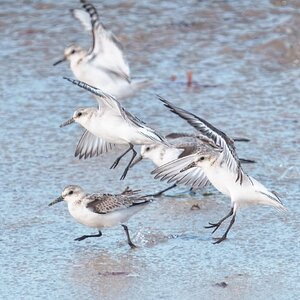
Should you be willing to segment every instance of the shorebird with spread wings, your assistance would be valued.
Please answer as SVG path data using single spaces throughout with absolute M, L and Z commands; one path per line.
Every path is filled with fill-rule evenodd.
M 124 53 L 124 48 L 116 36 L 104 26 L 100 19 L 96 9 L 92 4 L 87 1 L 81 0 L 82 6 L 84 10 L 80 9 L 72 9 L 72 15 L 80 21 L 86 31 L 91 32 L 92 36 L 92 44 L 89 50 L 84 49 L 78 45 L 71 45 L 64 50 L 64 57 L 53 64 L 56 65 L 67 60 L 70 62 L 70 67 L 73 73 L 78 80 L 85 82 L 92 86 L 99 88 L 103 91 L 120 99 L 131 95 L 137 90 L 147 85 L 150 82 L 146 80 L 135 80 L 131 78 L 129 65 Z

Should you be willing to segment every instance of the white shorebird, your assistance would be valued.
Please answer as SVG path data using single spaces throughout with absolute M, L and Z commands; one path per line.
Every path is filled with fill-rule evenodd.
M 131 168 L 138 163 L 143 159 L 149 159 L 158 167 L 176 159 L 181 158 L 186 156 L 197 152 L 200 144 L 204 142 L 205 144 L 207 138 L 203 135 L 199 134 L 179 133 L 171 133 L 165 136 L 166 140 L 171 144 L 170 148 L 160 144 L 147 145 L 143 145 L 141 148 L 140 155 L 135 159 L 131 165 Z M 176 182 L 175 184 L 163 190 L 150 196 L 159 196 L 165 192 L 177 186 Z M 245 138 L 235 138 L 234 141 L 248 142 L 250 140 Z M 255 163 L 255 161 L 246 159 L 240 159 L 241 162 L 246 163 Z
M 95 95 L 100 108 L 82 108 L 75 111 L 72 118 L 60 125 L 62 127 L 70 124 L 76 122 L 82 125 L 86 130 L 81 137 L 76 149 L 75 156 L 87 158 L 99 155 L 110 150 L 117 144 L 124 145 L 130 146 L 123 154 L 116 159 L 111 168 L 115 168 L 123 156 L 132 151 L 133 155 L 120 180 L 124 179 L 137 153 L 134 149 L 134 145 L 141 145 L 157 143 L 169 146 L 168 142 L 161 135 L 151 128 L 146 126 L 143 122 L 123 108 L 119 102 L 113 97 L 81 81 L 64 78 L 76 85 L 87 90 Z
M 85 10 L 77 9 L 72 10 L 73 16 L 78 19 L 86 30 L 92 33 L 93 40 L 91 48 L 87 51 L 76 45 L 71 45 L 65 49 L 63 58 L 53 64 L 56 65 L 67 60 L 70 62 L 70 67 L 73 73 L 78 80 L 85 82 L 102 90 L 120 99 L 129 96 L 138 89 L 143 87 L 150 82 L 143 80 L 132 80 L 130 74 L 130 68 L 123 52 L 123 46 L 112 32 L 106 29 L 104 25 L 100 21 L 96 10 L 94 6 L 86 1 L 81 0 L 82 5 Z
M 224 220 L 232 216 L 229 226 L 222 237 L 214 243 L 219 243 L 226 239 L 227 235 L 235 220 L 237 210 L 242 207 L 259 204 L 272 206 L 284 211 L 285 209 L 276 193 L 270 191 L 263 185 L 252 177 L 247 175 L 242 168 L 235 149 L 234 142 L 223 132 L 219 130 L 206 121 L 189 112 L 177 107 L 160 97 L 160 99 L 171 111 L 187 121 L 191 125 L 201 133 L 207 137 L 208 142 L 202 145 L 202 148 L 195 153 L 173 161 L 156 169 L 151 173 L 156 174 L 155 178 L 159 178 L 162 180 L 167 180 L 190 185 L 195 188 L 202 185 L 204 180 L 208 179 L 220 192 L 231 198 L 231 209 L 229 214 L 216 223 L 211 223 L 205 228 L 214 228 L 213 233 L 217 230 Z M 195 176 L 195 169 L 199 169 L 203 171 L 206 176 L 205 178 Z
M 68 205 L 68 209 L 73 218 L 80 223 L 89 227 L 96 228 L 98 229 L 98 234 L 92 235 L 84 235 L 74 240 L 81 241 L 90 237 L 98 237 L 102 236 L 101 229 L 117 225 L 121 225 L 124 229 L 127 237 L 127 242 L 131 248 L 137 247 L 132 243 L 127 226 L 123 223 L 127 222 L 129 218 L 145 207 L 150 201 L 143 196 L 139 196 L 137 191 L 132 191 L 127 188 L 120 194 L 115 195 L 111 194 L 102 194 L 100 193 L 86 194 L 80 186 L 74 185 L 70 185 L 65 187 L 60 197 L 59 197 L 48 205 L 51 206 L 62 201 L 66 201 Z

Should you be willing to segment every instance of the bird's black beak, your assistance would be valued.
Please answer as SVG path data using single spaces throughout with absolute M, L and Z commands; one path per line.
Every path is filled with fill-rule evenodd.
M 130 168 L 131 168 L 138 163 L 143 159 L 143 156 L 141 155 L 139 156 L 131 163 Z
M 193 162 L 191 163 L 185 167 L 181 170 L 179 171 L 182 172 L 183 172 L 189 169 L 197 166 L 195 162 Z
M 60 128 L 71 124 L 75 122 L 74 118 L 73 117 L 71 118 L 65 122 L 60 125 Z
M 55 204 L 64 200 L 65 199 L 61 196 L 59 197 L 50 203 L 49 204 L 48 206 L 51 206 Z
M 57 61 L 52 65 L 55 66 L 67 60 L 66 59 L 65 57 Z

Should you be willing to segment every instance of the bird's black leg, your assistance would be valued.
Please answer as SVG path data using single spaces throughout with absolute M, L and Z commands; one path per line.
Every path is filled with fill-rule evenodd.
M 160 196 L 165 192 L 176 187 L 178 185 L 174 184 L 171 186 L 170 186 L 167 188 L 154 194 L 147 195 L 146 197 L 158 197 Z
M 224 221 L 232 215 L 234 210 L 233 209 L 232 207 L 230 211 L 224 218 L 222 218 L 219 222 L 215 223 L 211 223 L 209 222 L 210 225 L 203 227 L 206 228 L 216 228 L 211 232 L 214 233 Z
M 123 156 L 124 157 L 131 149 L 132 151 L 133 146 L 134 145 L 130 144 L 128 149 L 121 155 L 116 159 L 110 168 L 111 169 L 112 169 L 116 168 Z
M 121 225 L 124 229 L 127 237 L 127 241 L 129 245 L 132 249 L 135 248 L 137 248 L 137 246 L 133 244 L 130 238 L 129 231 L 128 232 L 128 227 L 126 225 L 122 224 Z
M 102 236 L 102 232 L 100 230 L 99 233 L 94 235 L 84 235 L 80 237 L 75 239 L 75 241 L 81 241 L 87 238 L 92 237 L 101 237 Z
M 226 231 L 222 237 L 212 244 L 217 244 L 222 242 L 223 241 L 227 238 L 227 235 L 235 221 L 236 214 L 234 212 L 234 214 Z
M 133 147 L 132 143 L 131 145 L 130 143 L 130 149 L 131 149 L 133 153 L 132 157 L 124 171 L 120 179 L 120 180 L 124 180 L 131 165 L 134 159 L 137 154 L 137 153 Z

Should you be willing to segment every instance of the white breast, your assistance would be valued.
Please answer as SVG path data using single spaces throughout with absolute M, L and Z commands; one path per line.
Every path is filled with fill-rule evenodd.
M 230 197 L 231 195 L 231 190 L 234 185 L 235 187 L 235 183 L 236 175 L 230 172 L 228 172 L 227 168 L 222 167 L 218 166 L 213 166 L 205 170 L 206 175 L 213 186 L 217 189 L 222 193 Z
M 92 118 L 82 124 L 86 129 L 96 136 L 101 138 L 111 143 L 118 144 L 127 144 L 131 143 L 136 145 L 147 144 L 152 144 L 153 140 L 140 133 L 139 128 L 129 123 L 116 113 L 112 113 L 106 110 L 103 115 L 99 115 L 95 114 Z M 146 131 L 148 130 L 144 129 Z
M 134 206 L 111 212 L 105 214 L 101 214 L 95 213 L 88 209 L 84 204 L 68 203 L 68 208 L 70 213 L 74 218 L 78 222 L 89 227 L 96 228 L 100 229 L 106 227 L 110 227 L 121 224 L 127 221 L 131 216 L 139 211 L 144 208 L 144 205 L 140 205 Z

